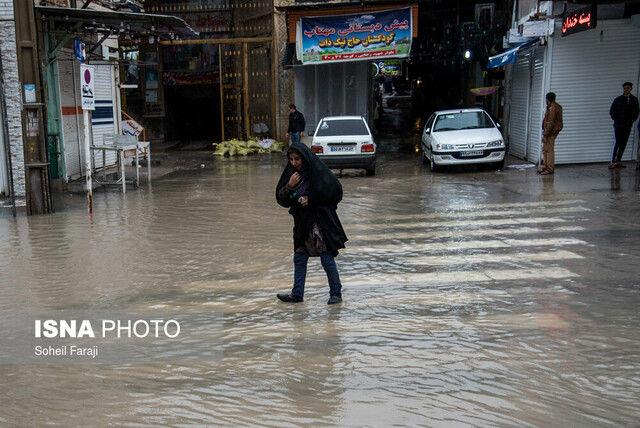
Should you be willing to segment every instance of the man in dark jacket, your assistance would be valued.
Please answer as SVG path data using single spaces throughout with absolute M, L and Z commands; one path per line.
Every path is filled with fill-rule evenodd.
M 295 104 L 290 104 L 289 107 L 290 112 L 289 119 L 289 124 L 287 134 L 290 138 L 291 143 L 299 142 L 306 125 L 304 117 L 302 113 L 297 110 Z
M 640 112 L 640 108 L 637 97 L 631 94 L 632 86 L 632 82 L 625 82 L 623 85 L 623 94 L 615 99 L 612 104 L 610 110 L 610 115 L 614 122 L 614 131 L 615 141 L 612 152 L 611 162 L 608 167 L 611 169 L 617 167 L 626 167 L 621 162 L 622 156 L 626 147 L 633 123 L 637 119 Z

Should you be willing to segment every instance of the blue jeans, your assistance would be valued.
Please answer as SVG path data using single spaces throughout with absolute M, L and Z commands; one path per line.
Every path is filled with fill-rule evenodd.
M 300 142 L 301 134 L 300 132 L 291 132 L 290 135 L 291 143 L 298 143 Z
M 307 263 L 310 256 L 306 253 L 301 253 L 295 252 L 293 257 L 294 265 L 294 283 L 291 296 L 303 298 L 305 283 L 307 268 Z M 327 275 L 330 289 L 330 296 L 334 296 L 341 297 L 341 290 L 342 286 L 340 280 L 336 264 L 332 255 L 330 252 L 325 252 L 320 255 L 321 263 Z

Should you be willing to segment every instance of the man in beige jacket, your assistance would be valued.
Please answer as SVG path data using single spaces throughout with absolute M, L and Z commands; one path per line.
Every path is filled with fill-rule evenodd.
M 559 104 L 555 102 L 556 96 L 553 92 L 546 93 L 546 103 L 547 107 L 542 126 L 543 133 L 542 140 L 542 149 L 544 166 L 537 171 L 540 175 L 554 174 L 555 162 L 554 145 L 557 136 L 563 127 L 562 112 L 562 108 Z

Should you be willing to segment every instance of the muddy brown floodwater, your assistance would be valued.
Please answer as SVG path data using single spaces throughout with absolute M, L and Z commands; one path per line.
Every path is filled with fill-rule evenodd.
M 338 210 L 350 241 L 336 260 L 344 286 L 342 305 L 327 306 L 328 289 L 319 261 L 312 258 L 304 304 L 287 305 L 277 301 L 274 294 L 289 290 L 292 280 L 291 217 L 275 203 L 274 188 L 282 168 L 281 158 L 218 159 L 201 168 L 167 175 L 146 188 L 126 192 L 96 191 L 93 216 L 85 213 L 82 196 L 60 196 L 61 209 L 51 216 L 0 218 L 0 324 L 4 325 L 0 358 L 0 425 L 66 425 L 294 425 L 567 426 L 637 425 L 640 415 L 640 262 L 640 207 L 635 170 L 609 172 L 603 165 L 558 168 L 555 176 L 539 177 L 533 169 L 494 171 L 459 171 L 431 174 L 414 153 L 391 152 L 383 156 L 375 178 L 350 173 L 342 177 L 345 197 Z M 34 319 L 176 319 L 182 327 L 178 338 L 85 338 L 80 342 L 100 348 L 98 358 L 35 357 L 33 345 L 57 342 L 33 339 Z

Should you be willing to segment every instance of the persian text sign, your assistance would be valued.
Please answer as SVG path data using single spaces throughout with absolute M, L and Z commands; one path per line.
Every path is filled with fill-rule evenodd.
M 95 84 L 94 80 L 95 72 L 95 68 L 93 65 L 81 64 L 80 67 L 81 98 L 82 104 L 82 109 L 87 110 L 95 110 Z
M 307 64 L 361 60 L 376 58 L 408 57 L 410 52 L 412 37 L 412 21 L 411 8 L 403 8 L 376 12 L 334 16 L 301 18 L 301 30 L 298 41 L 302 48 L 302 63 Z
M 563 18 L 561 32 L 562 30 L 562 37 L 579 32 L 595 28 L 597 24 L 596 7 L 586 7 L 575 11 L 567 15 Z

